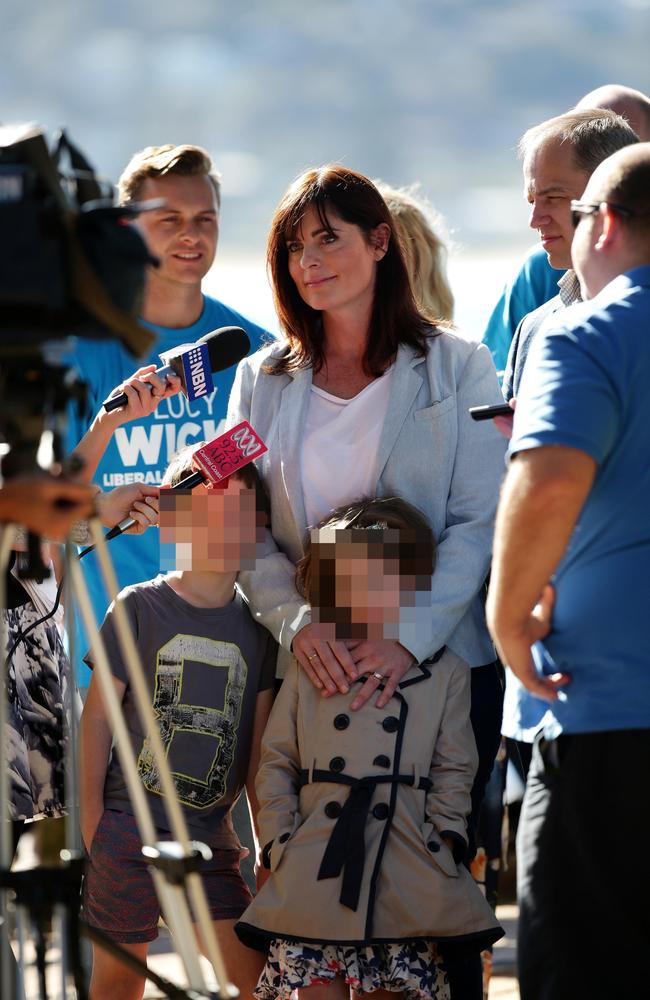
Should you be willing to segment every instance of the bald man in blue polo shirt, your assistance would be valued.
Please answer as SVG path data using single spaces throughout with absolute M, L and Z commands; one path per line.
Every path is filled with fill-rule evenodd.
M 585 301 L 569 308 L 534 341 L 523 378 L 510 448 L 511 459 L 497 518 L 488 620 L 502 659 L 532 693 L 548 702 L 543 732 L 534 749 L 519 835 L 520 983 L 522 1000 L 565 1000 L 647 996 L 647 944 L 650 939 L 650 867 L 636 863 L 650 824 L 650 627 L 650 143 L 640 143 L 616 152 L 595 170 L 580 201 L 573 203 L 575 231 L 571 255 Z M 552 625 L 540 625 L 533 611 L 551 578 L 557 591 Z M 545 632 L 532 657 L 531 643 Z

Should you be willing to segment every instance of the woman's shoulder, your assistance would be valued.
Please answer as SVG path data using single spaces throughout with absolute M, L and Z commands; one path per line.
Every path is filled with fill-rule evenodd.
M 278 339 L 263 345 L 260 349 L 244 358 L 240 363 L 239 368 L 255 380 L 260 376 L 270 375 L 271 373 L 267 371 L 267 367 L 284 356 L 289 349 L 288 343 L 284 340 Z
M 427 355 L 434 353 L 442 353 L 467 359 L 479 350 L 487 350 L 486 346 L 469 336 L 459 328 L 440 324 L 435 327 L 431 336 L 427 338 Z
M 469 373 L 476 377 L 497 378 L 489 350 L 484 344 L 470 337 L 459 329 L 446 326 L 437 326 L 435 332 L 427 339 L 426 360 L 429 377 L 446 378 L 457 384 Z

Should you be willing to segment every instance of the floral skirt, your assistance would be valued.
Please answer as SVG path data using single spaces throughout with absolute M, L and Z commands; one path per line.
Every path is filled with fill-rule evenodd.
M 336 976 L 341 976 L 355 992 L 362 995 L 379 989 L 403 993 L 406 1000 L 451 1000 L 447 976 L 434 943 L 420 940 L 373 945 L 362 947 L 331 944 L 308 944 L 275 938 L 271 941 L 267 961 L 253 995 L 260 1000 L 289 999 L 293 990 L 332 982 Z

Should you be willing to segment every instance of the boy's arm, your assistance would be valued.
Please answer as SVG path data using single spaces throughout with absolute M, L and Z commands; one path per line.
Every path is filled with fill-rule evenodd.
M 259 857 L 260 853 L 258 819 L 259 804 L 255 786 L 255 781 L 259 768 L 261 756 L 261 741 L 272 708 L 274 696 L 273 688 L 269 688 L 258 693 L 256 700 L 249 763 L 245 785 L 254 841 L 257 866 L 259 867 Z
M 181 382 L 177 376 L 169 375 L 165 381 L 157 375 L 155 365 L 149 365 L 137 370 L 132 377 L 114 389 L 111 395 L 124 392 L 128 398 L 128 404 L 108 413 L 102 406 L 91 425 L 71 454 L 84 463 L 79 478 L 86 483 L 91 481 L 115 430 L 124 423 L 149 416 L 157 407 L 161 399 L 175 394 L 180 390 Z
M 79 746 L 80 768 L 80 818 L 82 838 L 88 853 L 98 825 L 104 810 L 104 786 L 112 743 L 112 732 L 105 709 L 98 678 L 93 674 L 80 721 Z M 113 681 L 118 699 L 122 700 L 127 684 L 113 676 Z

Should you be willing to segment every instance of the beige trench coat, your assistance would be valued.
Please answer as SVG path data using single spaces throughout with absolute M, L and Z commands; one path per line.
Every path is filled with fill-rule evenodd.
M 295 661 L 285 678 L 267 726 L 257 781 L 260 835 L 272 873 L 237 925 L 239 936 L 249 945 L 265 950 L 270 937 L 282 937 L 301 941 L 357 944 L 426 938 L 443 941 L 474 940 L 482 947 L 502 936 L 502 931 L 477 885 L 441 838 L 449 834 L 463 848 L 477 754 L 469 717 L 471 676 L 466 663 L 447 650 L 437 662 L 412 667 L 384 710 L 369 703 L 356 713 L 349 710 L 353 694 L 322 698 Z

